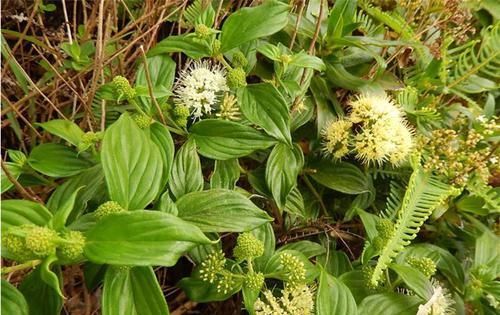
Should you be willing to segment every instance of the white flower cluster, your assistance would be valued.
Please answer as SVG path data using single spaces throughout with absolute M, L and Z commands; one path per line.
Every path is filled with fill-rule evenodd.
M 448 315 L 455 314 L 455 310 L 453 308 L 454 302 L 449 294 L 446 289 L 437 284 L 433 284 L 433 290 L 432 295 L 426 303 L 419 306 L 418 311 L 416 315 Z
M 218 64 L 214 64 L 209 61 L 194 61 L 189 64 L 187 68 L 181 71 L 174 90 L 175 98 L 176 103 L 183 106 L 187 106 L 195 119 L 199 119 L 204 115 L 210 114 L 221 98 L 224 92 L 229 90 L 225 76 L 225 70 Z
M 282 291 L 282 295 L 280 298 L 276 298 L 271 291 L 267 290 L 263 293 L 265 298 L 264 300 L 258 299 L 255 304 L 255 315 L 308 315 L 313 314 L 314 308 L 314 292 L 306 285 L 302 285 L 295 287 L 287 287 Z

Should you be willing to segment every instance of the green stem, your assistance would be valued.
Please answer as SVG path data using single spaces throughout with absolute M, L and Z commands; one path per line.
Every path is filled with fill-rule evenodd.
M 38 265 L 42 263 L 42 261 L 40 260 L 32 260 L 18 265 L 7 267 L 2 267 L 1 270 L 1 274 L 6 274 L 22 270 L 30 268 L 33 268 Z

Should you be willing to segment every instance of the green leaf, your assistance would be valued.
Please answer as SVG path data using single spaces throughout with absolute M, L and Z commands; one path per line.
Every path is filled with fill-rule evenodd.
M 290 124 L 290 115 L 288 111 L 288 106 L 283 97 L 275 87 L 268 83 L 262 83 L 258 84 L 253 84 L 241 89 L 238 93 L 239 104 L 244 115 L 249 121 L 261 127 L 270 135 L 278 139 L 291 145 Z
M 475 245 L 474 266 L 478 267 L 482 265 L 486 265 L 492 261 L 498 258 L 500 254 L 499 237 L 489 231 L 487 231 L 477 238 Z
M 230 15 L 225 22 L 222 28 L 221 45 L 221 51 L 225 52 L 242 44 L 255 39 L 271 35 L 279 31 L 285 27 L 288 21 L 288 6 L 277 1 L 268 1 L 259 6 L 251 8 L 243 8 Z
M 270 257 L 274 254 L 276 245 L 276 240 L 272 224 L 268 222 L 249 232 L 253 235 L 258 239 L 263 242 L 264 246 L 264 252 L 262 256 L 255 259 L 254 264 L 257 270 L 262 270 Z
M 348 286 L 354 298 L 358 304 L 367 296 L 373 294 L 371 290 L 367 288 L 366 283 L 366 278 L 361 270 L 350 271 L 345 273 L 341 275 L 338 279 Z M 359 315 L 363 315 L 362 314 L 358 312 Z
M 196 151 L 196 145 L 194 140 L 188 140 L 178 151 L 174 159 L 171 175 L 171 179 L 169 183 L 170 190 L 177 199 L 190 192 L 201 191 L 203 188 L 204 181 L 202 172 L 200 159 Z
M 29 315 L 28 305 L 23 295 L 12 285 L 6 280 L 2 279 L 1 282 L 1 314 L 24 315 Z
M 188 278 L 184 278 L 179 281 L 178 286 L 185 292 L 189 299 L 189 300 L 201 303 L 208 302 L 222 301 L 226 300 L 241 289 L 241 283 L 242 281 L 237 278 L 236 280 L 238 283 L 230 290 L 226 293 L 218 292 L 216 284 L 210 284 L 209 282 L 196 278 L 190 277 Z
M 36 147 L 32 150 L 28 159 L 29 165 L 35 170 L 45 175 L 52 177 L 68 177 L 79 173 L 87 169 L 93 165 L 93 163 L 83 157 L 75 150 L 65 145 L 52 143 L 45 144 L 42 144 Z
M 205 119 L 193 125 L 190 130 L 190 137 L 196 140 L 196 144 L 201 155 L 218 160 L 227 160 L 246 156 L 257 150 L 267 148 L 275 143 L 275 140 L 265 135 L 251 127 L 235 122 L 215 119 Z
M 88 169 L 64 182 L 61 186 L 57 187 L 50 197 L 47 203 L 47 208 L 54 213 L 65 207 L 66 201 L 73 195 L 75 191 L 79 190 L 79 192 L 76 196 L 72 212 L 68 215 L 67 223 L 71 223 L 82 214 L 90 200 L 105 194 L 104 175 L 101 164 Z
M 252 289 L 244 285 L 242 288 L 242 293 L 244 305 L 245 309 L 247 310 L 249 314 L 255 314 L 254 307 L 254 305 L 258 297 L 259 297 L 260 291 L 259 289 Z
M 3 200 L 1 204 L 1 216 L 2 230 L 6 230 L 13 226 L 18 226 L 26 224 L 32 224 L 40 226 L 44 226 L 48 224 L 52 217 L 50 211 L 40 204 L 35 202 L 24 200 Z
M 428 300 L 430 298 L 429 293 L 433 291 L 432 285 L 422 272 L 411 267 L 407 266 L 399 265 L 395 264 L 391 264 L 390 268 L 396 272 L 411 290 L 424 300 Z
M 143 267 L 133 267 L 131 268 L 115 266 L 111 266 L 106 272 L 102 297 L 102 315 L 168 315 L 169 311 L 162 291 L 151 266 Z
M 272 193 L 274 199 L 279 209 L 284 209 L 287 198 L 291 191 L 297 185 L 297 178 L 304 164 L 304 158 L 303 153 L 299 145 L 295 144 L 292 149 L 286 144 L 282 143 L 278 143 L 272 151 L 268 159 L 266 167 L 266 182 Z
M 156 211 L 138 210 L 134 211 L 115 214 L 102 219 L 86 232 L 86 244 L 83 252 L 89 260 L 95 263 L 125 265 L 138 265 L 143 266 L 154 265 L 171 266 L 175 264 L 180 256 L 197 244 L 207 244 L 211 241 L 195 226 L 172 215 Z
M 215 162 L 214 171 L 210 179 L 210 187 L 213 189 L 219 188 L 228 189 L 234 189 L 237 182 L 240 176 L 240 169 L 238 159 L 231 159 L 227 160 L 216 160 Z
M 312 282 L 319 274 L 319 269 L 317 266 L 310 262 L 308 258 L 302 253 L 298 251 L 294 250 L 284 250 L 275 252 L 273 256 L 269 258 L 262 272 L 266 274 L 272 273 L 274 278 L 282 280 L 286 280 L 286 277 L 279 273 L 282 269 L 281 260 L 281 253 L 288 253 L 293 255 L 297 257 L 304 265 L 306 272 L 306 283 Z
M 301 241 L 296 242 L 292 243 L 289 243 L 281 247 L 276 251 L 280 251 L 293 250 L 298 251 L 305 255 L 308 258 L 312 258 L 322 254 L 326 252 L 325 248 L 319 244 L 311 241 L 303 240 Z
M 343 33 L 343 29 L 349 24 L 353 23 L 354 17 L 356 13 L 357 3 L 356 5 L 357 0 L 339 0 L 336 1 L 328 19 L 328 25 L 327 36 L 330 41 L 334 41 L 334 38 L 342 37 Z
M 118 202 L 123 208 L 132 210 L 143 209 L 156 198 L 159 192 L 162 178 L 163 166 L 162 160 L 159 149 L 139 127 L 134 122 L 126 112 L 110 127 L 106 131 L 102 144 L 101 158 L 109 195 L 112 200 Z
M 286 202 L 284 207 L 284 211 L 289 213 L 300 217 L 304 217 L 305 215 L 305 206 L 303 197 L 300 191 L 297 187 L 296 187 L 292 189 L 287 197 Z
M 55 273 L 52 269 L 52 265 L 57 261 L 57 255 L 52 255 L 45 258 L 39 268 L 40 270 L 40 276 L 43 281 L 49 286 L 62 298 L 65 298 L 61 290 L 60 277 L 60 266 L 55 266 Z
M 80 127 L 73 122 L 68 120 L 58 119 L 54 119 L 56 120 L 51 120 L 44 123 L 37 124 L 45 130 L 50 133 L 63 139 L 72 144 L 76 146 L 80 143 L 82 138 L 84 134 Z
M 307 53 L 303 51 L 292 56 L 292 60 L 289 65 L 291 65 L 304 68 L 310 68 L 318 71 L 322 71 L 325 69 L 325 65 L 323 61 L 323 60 L 318 57 L 311 55 L 307 54 Z
M 161 54 L 179 52 L 181 52 L 193 59 L 198 59 L 204 57 L 210 56 L 210 51 L 209 47 L 205 41 L 201 40 L 194 35 L 196 34 L 185 34 L 181 35 L 175 36 L 170 36 L 166 38 L 161 41 L 150 50 L 148 52 L 148 57 L 152 57 Z
M 358 314 L 383 315 L 415 315 L 417 311 L 417 307 L 421 301 L 418 297 L 406 295 L 400 295 L 393 293 L 383 293 L 367 296 L 361 303 L 358 308 Z
M 309 166 L 317 171 L 309 176 L 322 185 L 331 189 L 347 194 L 359 194 L 370 191 L 369 183 L 370 183 L 365 174 L 358 168 L 352 164 L 345 162 L 335 162 L 324 159 L 319 161 L 316 161 Z
M 54 289 L 44 282 L 41 277 L 41 268 L 36 268 L 23 280 L 18 289 L 25 297 L 30 311 L 29 314 L 44 315 L 56 315 L 61 314 L 63 304 L 63 300 Z
M 204 232 L 239 232 L 248 231 L 258 227 L 263 224 L 272 220 L 267 213 L 257 207 L 248 199 L 239 193 L 234 191 L 222 189 L 207 190 L 209 191 L 193 192 L 182 196 L 176 203 L 178 210 L 178 216 L 184 220 L 196 225 Z
M 174 157 L 175 148 L 172 137 L 166 126 L 155 121 L 150 127 L 151 137 L 152 141 L 156 144 L 160 152 L 163 163 L 162 181 L 160 185 L 160 189 L 163 189 L 166 185 L 170 176 L 172 168 Z
M 82 186 L 73 191 L 73 192 L 58 209 L 54 213 L 54 215 L 51 221 L 52 226 L 55 230 L 59 230 L 65 227 L 67 221 L 69 216 L 73 210 L 77 196 L 78 192 L 84 187 Z
M 5 162 L 5 167 L 9 173 L 13 178 L 17 180 L 20 176 L 22 172 L 22 167 L 19 165 L 15 163 L 9 162 Z M 7 191 L 13 187 L 15 185 L 9 180 L 2 167 L 1 172 L 1 192 L 3 193 Z
M 171 91 L 174 82 L 175 76 L 176 64 L 170 56 L 164 54 L 151 57 L 145 59 L 148 67 L 148 71 L 153 90 L 167 91 Z M 149 85 L 144 66 L 144 61 L 139 65 L 136 76 L 135 86 L 143 86 L 148 87 Z M 141 102 L 147 106 L 149 112 L 151 109 L 151 101 L 149 97 L 149 89 L 147 97 L 140 97 Z M 156 99 L 158 103 L 161 104 L 167 99 L 164 96 Z
M 357 307 L 356 302 L 349 289 L 346 285 L 337 279 L 330 275 L 324 270 L 320 274 L 316 300 L 316 315 L 357 314 Z

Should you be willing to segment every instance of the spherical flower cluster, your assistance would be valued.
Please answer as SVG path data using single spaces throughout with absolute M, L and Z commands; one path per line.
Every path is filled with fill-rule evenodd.
M 24 225 L 17 227 L 13 227 L 3 233 L 2 238 L 2 245 L 13 259 L 17 261 L 22 262 L 29 260 L 43 258 L 55 253 L 57 244 L 58 237 L 57 232 L 46 227 L 43 227 L 29 224 L 31 225 Z
M 190 112 L 188 107 L 183 105 L 178 105 L 174 107 L 173 112 L 174 122 L 180 126 L 185 127 L 187 124 L 188 119 L 190 115 Z
M 454 303 L 455 303 L 448 291 L 444 288 L 438 284 L 433 284 L 433 291 L 431 296 L 427 302 L 423 304 L 418 307 L 418 311 L 416 315 L 448 315 L 455 314 L 455 311 L 453 307 Z
M 290 287 L 294 287 L 304 283 L 306 278 L 306 272 L 305 268 L 304 263 L 295 256 L 289 253 L 282 253 L 280 256 L 280 262 L 286 274 L 287 283 Z
M 153 118 L 147 115 L 143 114 L 137 114 L 133 116 L 133 119 L 135 122 L 139 127 L 139 128 L 144 129 L 148 128 L 154 121 Z
M 217 284 L 217 292 L 225 294 L 229 293 L 236 285 L 236 283 L 231 272 L 227 271 L 224 271 L 220 276 L 218 279 Z
M 394 224 L 391 220 L 387 219 L 382 219 L 377 223 L 376 228 L 378 232 L 378 234 L 373 240 L 373 245 L 375 249 L 379 251 L 383 249 L 387 243 L 392 237 L 395 231 Z
M 129 82 L 125 77 L 121 76 L 115 76 L 112 81 L 112 85 L 115 91 L 118 96 L 118 100 L 122 99 L 129 100 L 133 99 L 136 95 L 136 91 L 131 86 Z
M 248 65 L 248 61 L 245 56 L 241 51 L 238 51 L 234 53 L 232 57 L 232 65 L 237 68 L 239 67 L 242 68 L 246 67 Z
M 216 116 L 222 119 L 229 120 L 236 120 L 240 119 L 240 111 L 238 106 L 236 97 L 227 93 L 225 93 L 223 101 L 221 105 L 218 113 L 216 113 Z
M 219 102 L 221 94 L 228 90 L 225 76 L 225 72 L 221 66 L 217 64 L 213 64 L 208 61 L 194 61 L 187 68 L 180 73 L 180 77 L 177 81 L 174 91 L 175 97 L 175 102 L 179 105 L 187 106 L 195 118 L 200 118 L 211 113 Z
M 322 131 L 322 133 L 324 140 L 324 150 L 336 158 L 339 159 L 343 157 L 349 153 L 349 140 L 351 133 L 352 122 L 350 120 L 341 118 L 333 121 Z
M 55 241 L 57 237 L 57 233 L 53 230 L 46 227 L 34 226 L 26 230 L 25 244 L 27 249 L 33 253 L 38 256 L 43 257 L 47 256 L 55 252 L 56 246 Z
M 264 299 L 258 298 L 254 305 L 256 315 L 306 315 L 313 314 L 314 308 L 314 291 L 306 285 L 301 285 L 294 287 L 286 287 L 281 293 L 281 297 L 276 298 L 270 290 L 263 291 Z
M 239 235 L 237 240 L 237 244 L 233 251 L 234 257 L 239 261 L 247 259 L 251 259 L 262 256 L 264 252 L 264 246 L 263 242 L 258 239 L 252 234 L 247 232 L 248 233 L 243 233 Z
M 78 150 L 81 152 L 86 150 L 101 140 L 103 136 L 103 132 L 86 132 L 82 137 L 80 143 L 78 143 Z
M 344 118 L 333 121 L 327 126 L 323 132 L 325 151 L 329 153 L 336 158 L 341 158 L 351 151 L 355 152 L 356 158 L 367 164 L 381 164 L 387 161 L 394 165 L 398 165 L 405 161 L 413 148 L 413 134 L 412 129 L 407 123 L 401 110 L 387 97 L 364 95 L 349 103 L 352 109 L 350 115 Z
M 224 267 L 226 263 L 226 258 L 224 257 L 224 253 L 220 250 L 213 252 L 209 254 L 201 264 L 200 273 L 200 278 L 204 281 L 208 281 L 206 282 L 213 283 L 217 279 L 218 275 L 224 271 Z
M 227 77 L 227 83 L 230 88 L 235 89 L 246 86 L 247 85 L 246 78 L 246 74 L 245 72 L 242 68 L 239 67 L 229 70 Z
M 429 278 L 435 274 L 436 270 L 436 266 L 435 262 L 431 259 L 427 257 L 407 257 L 406 261 L 409 265 L 423 273 L 427 278 Z
M 252 290 L 259 290 L 262 288 L 265 279 L 264 274 L 263 274 L 259 272 L 257 273 L 250 273 L 246 276 L 245 281 L 246 286 Z
M 59 255 L 62 259 L 72 261 L 80 258 L 83 253 L 83 249 L 85 244 L 85 238 L 82 232 L 76 231 L 69 231 L 62 236 L 65 241 L 59 248 Z
M 9 231 L 2 233 L 2 246 L 8 253 L 9 258 L 11 258 L 19 262 L 22 262 L 36 258 L 27 249 L 24 241 L 24 237 L 7 232 Z
M 212 32 L 210 28 L 203 24 L 197 24 L 195 27 L 195 31 L 196 35 L 202 38 L 206 38 L 211 35 Z
M 94 215 L 98 220 L 103 219 L 103 218 L 113 214 L 125 211 L 118 202 L 112 201 L 107 201 L 99 206 L 94 213 Z

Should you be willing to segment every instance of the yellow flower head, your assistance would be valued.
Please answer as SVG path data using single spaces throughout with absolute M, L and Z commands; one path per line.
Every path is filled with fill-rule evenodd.
M 330 154 L 334 157 L 338 159 L 343 157 L 349 153 L 349 141 L 351 133 L 352 122 L 344 118 L 340 118 L 329 123 L 327 127 L 322 131 L 324 150 L 325 152 Z
M 392 100 L 388 96 L 362 95 L 355 100 L 351 102 L 350 105 L 352 109 L 351 111 L 350 118 L 353 123 L 365 123 L 370 120 L 391 119 L 400 120 L 402 117 L 402 112 Z

